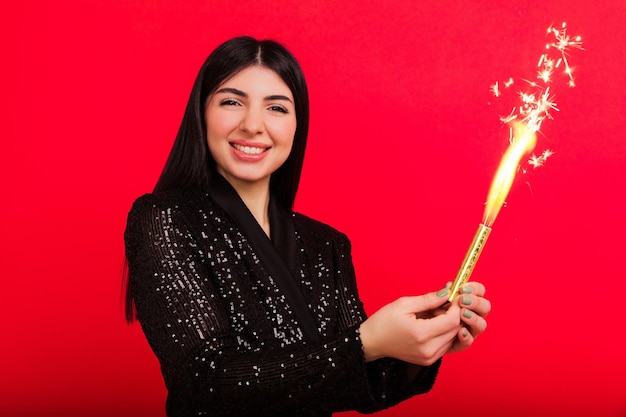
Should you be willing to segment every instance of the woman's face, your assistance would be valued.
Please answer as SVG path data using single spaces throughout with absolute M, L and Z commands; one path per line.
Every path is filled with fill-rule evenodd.
M 293 144 L 297 123 L 293 96 L 289 88 L 275 72 L 267 68 L 259 66 L 251 66 L 244 69 L 218 87 L 213 95 L 209 97 L 206 104 L 205 117 L 209 149 L 217 165 L 217 171 L 225 177 L 231 184 L 242 183 L 269 184 L 270 175 L 282 165 L 289 155 Z

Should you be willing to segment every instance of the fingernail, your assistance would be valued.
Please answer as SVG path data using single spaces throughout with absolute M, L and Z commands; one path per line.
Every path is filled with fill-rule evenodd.
M 448 295 L 450 291 L 449 290 L 448 288 L 444 288 L 438 291 L 437 291 L 436 295 L 439 297 L 443 297 Z
M 464 294 L 468 294 L 472 293 L 473 289 L 471 286 L 467 285 L 461 288 L 461 292 Z
M 463 329 L 462 334 L 463 337 L 467 337 L 468 335 L 468 331 L 467 329 Z
M 465 305 L 471 305 L 472 303 L 472 298 L 464 295 L 461 300 L 462 304 Z
M 470 310 L 466 309 L 464 309 L 463 312 L 463 316 L 468 319 L 471 319 L 473 316 L 472 312 Z

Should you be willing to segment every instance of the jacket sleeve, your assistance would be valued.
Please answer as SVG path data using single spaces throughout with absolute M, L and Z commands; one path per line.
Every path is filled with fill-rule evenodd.
M 417 367 L 418 371 L 411 381 L 409 378 L 409 368 L 417 366 L 392 358 L 384 358 L 365 364 L 367 385 L 366 390 L 361 396 L 369 400 L 358 404 L 337 404 L 335 408 L 340 409 L 355 409 L 363 413 L 375 412 L 392 406 L 415 395 L 428 392 L 432 387 L 435 381 L 441 361 L 437 361 L 433 365 L 425 367 Z M 351 257 L 351 244 L 344 234 L 337 247 L 337 281 L 336 288 L 342 290 L 339 296 L 340 304 L 340 328 L 350 328 L 356 324 L 360 324 L 366 317 L 362 302 L 359 299 L 354 269 Z M 356 397 L 353 392 L 350 397 Z
M 395 369 L 394 365 L 380 365 L 380 369 L 365 369 L 361 342 L 358 333 L 358 321 L 345 322 L 342 331 L 317 343 L 291 345 L 284 348 L 241 349 L 229 323 L 229 307 L 222 302 L 207 276 L 210 272 L 201 260 L 196 239 L 184 212 L 175 205 L 165 204 L 151 194 L 137 200 L 129 214 L 125 233 L 126 255 L 128 261 L 130 286 L 135 302 L 138 319 L 149 343 L 159 360 L 168 390 L 168 411 L 170 415 L 257 415 L 279 415 L 283 411 L 312 404 L 330 412 L 336 404 L 332 399 L 339 385 L 354 386 L 356 392 L 363 393 L 368 384 L 368 374 L 373 382 L 374 390 L 393 389 L 395 385 L 381 382 L 380 371 Z M 367 407 L 371 400 L 366 394 L 350 401 L 350 408 Z

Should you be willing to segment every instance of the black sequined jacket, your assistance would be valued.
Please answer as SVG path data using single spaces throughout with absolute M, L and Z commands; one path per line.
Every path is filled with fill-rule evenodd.
M 159 361 L 168 391 L 166 410 L 168 417 L 191 416 L 330 416 L 334 411 L 356 410 L 367 413 L 384 409 L 414 395 L 428 391 L 434 382 L 440 364 L 422 368 L 414 380 L 408 381 L 406 363 L 388 358 L 365 363 L 358 328 L 366 316 L 357 292 L 349 241 L 345 235 L 326 225 L 294 212 L 277 218 L 291 225 L 290 234 L 293 247 L 282 251 L 289 259 L 297 287 L 314 319 L 316 335 L 308 337 L 283 288 L 264 266 L 257 249 L 242 231 L 239 223 L 218 204 L 212 193 L 193 189 L 144 195 L 135 202 L 129 214 L 125 236 L 130 285 L 142 330 Z M 272 238 L 279 230 L 278 220 L 271 216 Z

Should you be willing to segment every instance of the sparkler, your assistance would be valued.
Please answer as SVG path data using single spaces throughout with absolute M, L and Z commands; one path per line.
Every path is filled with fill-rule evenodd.
M 510 144 L 502 158 L 491 185 L 488 195 L 482 221 L 467 252 L 450 290 L 448 301 L 452 302 L 457 296 L 461 287 L 468 281 L 492 229 L 493 224 L 509 192 L 522 158 L 534 149 L 536 142 L 536 134 L 544 120 L 553 118 L 551 112 L 559 111 L 550 90 L 554 73 L 563 66 L 569 88 L 575 86 L 572 68 L 567 58 L 570 49 L 583 49 L 581 36 L 570 37 L 567 33 L 566 22 L 558 29 L 551 25 L 546 33 L 555 38 L 546 44 L 546 51 L 539 57 L 538 66 L 537 81 L 524 80 L 530 91 L 518 92 L 521 104 L 513 108 L 507 116 L 501 116 L 500 120 L 510 126 Z M 554 152 L 550 150 L 546 150 L 538 156 L 532 155 L 527 163 L 535 168 L 542 166 Z M 503 94 L 502 88 L 507 89 L 514 85 L 514 80 L 510 78 L 501 84 L 497 82 L 489 88 L 496 98 Z

